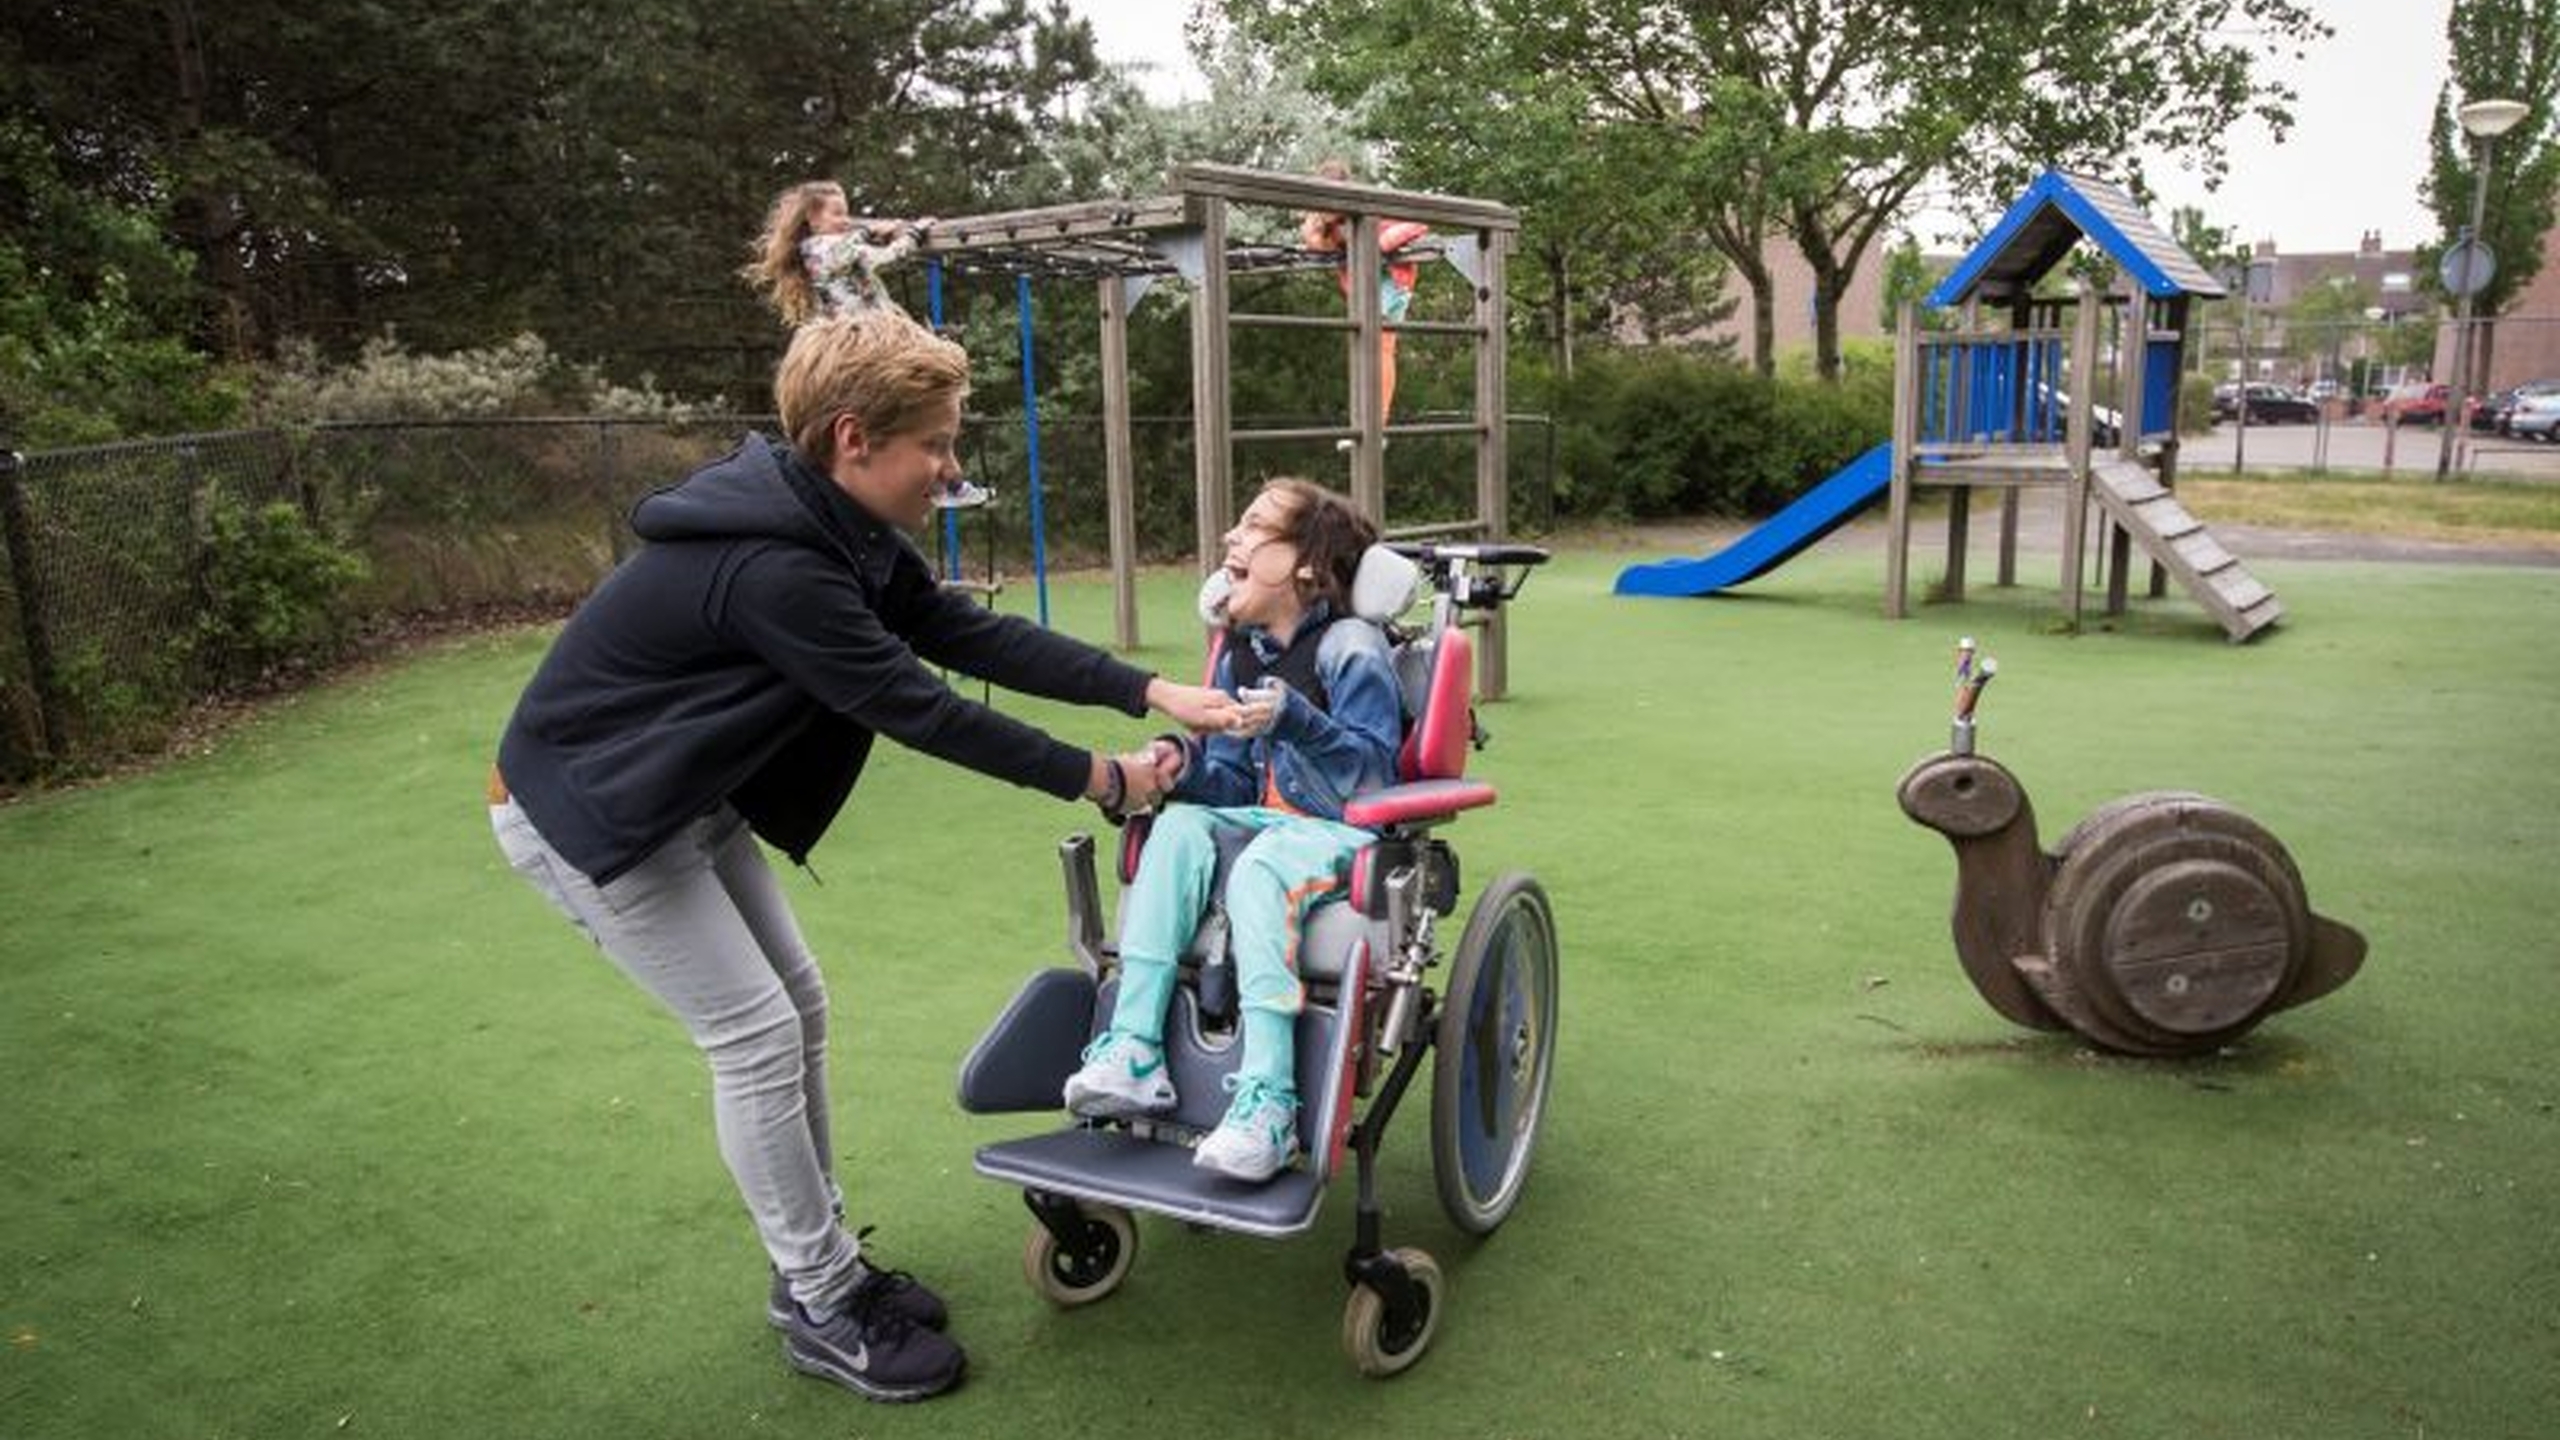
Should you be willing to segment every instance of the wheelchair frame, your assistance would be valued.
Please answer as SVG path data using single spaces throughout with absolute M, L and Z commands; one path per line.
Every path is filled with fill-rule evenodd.
M 1509 1216 L 1524 1183 L 1553 1070 L 1557 949 L 1550 903 L 1532 875 L 1506 871 L 1479 895 L 1455 949 L 1445 955 L 1436 922 L 1454 914 L 1461 887 L 1457 853 L 1430 832 L 1466 810 L 1494 802 L 1492 786 L 1430 773 L 1360 799 L 1344 817 L 1379 836 L 1356 860 L 1348 899 L 1313 912 L 1299 950 L 1310 962 L 1298 1053 L 1304 1162 L 1260 1187 L 1198 1172 L 1188 1158 L 1200 1128 L 1176 1118 L 1101 1121 L 1074 1117 L 1066 1128 L 980 1147 L 973 1165 L 983 1176 L 1020 1185 L 1035 1220 L 1023 1256 L 1032 1287 L 1062 1309 L 1114 1294 L 1135 1260 L 1138 1210 L 1201 1226 L 1278 1238 L 1310 1229 L 1347 1154 L 1357 1174 L 1355 1236 L 1343 1266 L 1351 1290 L 1341 1332 L 1350 1360 L 1367 1376 L 1399 1374 L 1422 1356 L 1446 1306 L 1446 1281 L 1436 1260 L 1417 1247 L 1386 1247 L 1375 1173 L 1383 1137 L 1427 1058 L 1433 1062 L 1432 1144 L 1438 1193 L 1448 1217 L 1469 1235 L 1489 1234 Z M 1020 990 L 963 1062 L 959 1099 L 975 1114 L 1061 1110 L 1061 1086 L 1108 1012 L 1117 953 L 1106 946 L 1092 836 L 1075 834 L 1060 845 L 1074 968 L 1040 972 Z M 1487 738 L 1473 720 L 1471 674 L 1451 684 L 1440 672 L 1472 666 L 1465 617 L 1506 604 L 1547 552 L 1523 545 L 1396 545 L 1436 589 L 1428 626 L 1409 633 L 1385 618 L 1400 655 L 1425 653 L 1427 705 L 1463 705 L 1439 725 L 1461 725 L 1452 770 Z M 1200 975 L 1223 959 L 1223 928 L 1210 919 L 1184 962 L 1166 1032 L 1166 1057 L 1185 1096 L 1210 1087 L 1234 1054 L 1203 1021 Z M 1450 961 L 1445 994 L 1428 983 L 1444 959 Z

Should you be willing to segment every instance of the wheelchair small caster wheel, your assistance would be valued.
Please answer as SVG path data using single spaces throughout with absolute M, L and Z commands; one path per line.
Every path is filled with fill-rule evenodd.
M 1401 1306 L 1391 1302 L 1387 1293 L 1367 1283 L 1356 1283 L 1346 1305 L 1342 1336 L 1345 1349 L 1358 1372 L 1375 1379 L 1396 1376 L 1420 1359 L 1435 1332 L 1445 1293 L 1445 1281 L 1437 1263 L 1428 1253 L 1407 1246 L 1387 1251 L 1377 1260 L 1402 1272 L 1410 1302 Z
M 1122 1208 L 1074 1206 L 1076 1240 L 1071 1244 L 1062 1242 L 1046 1223 L 1036 1223 L 1027 1238 L 1024 1254 L 1025 1274 L 1034 1289 L 1055 1307 L 1071 1308 L 1099 1301 L 1114 1293 L 1127 1276 L 1135 1257 L 1138 1236 L 1132 1215 Z

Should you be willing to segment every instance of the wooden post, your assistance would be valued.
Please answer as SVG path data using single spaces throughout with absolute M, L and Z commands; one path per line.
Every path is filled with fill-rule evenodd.
M 2021 495 L 2017 486 L 2005 488 L 2001 498 L 1997 584 L 2004 589 L 2016 585 L 2016 565 L 2021 505 Z
M 1894 376 L 1894 401 L 1891 440 L 1886 582 L 1883 608 L 1886 619 L 1902 619 L 1907 614 L 1908 552 L 1912 476 L 1916 468 L 1920 388 L 1923 383 L 1917 334 L 1916 303 L 1906 298 L 1898 308 Z
M 1944 598 L 1951 602 L 1962 600 L 1966 581 L 1966 564 L 1969 535 L 1971 486 L 1957 486 L 1950 491 L 1947 521 L 1947 554 L 1943 587 Z
M 1381 264 L 1378 242 L 1380 216 L 1365 212 L 1352 215 L 1346 260 L 1349 279 L 1351 313 L 1357 324 L 1349 363 L 1350 418 L 1356 433 L 1352 455 L 1350 493 L 1355 506 L 1383 529 L 1387 519 L 1384 509 L 1382 371 L 1380 355 L 1383 322 L 1379 291 Z
M 2181 294 L 2164 304 L 2164 325 L 2174 336 L 2170 369 L 2173 379 L 2169 397 L 2171 412 L 2168 417 L 2156 464 L 2159 483 L 2166 489 L 2174 491 L 2180 456 L 2179 417 L 2180 387 L 2186 372 L 2184 356 L 2192 307 L 2190 297 Z M 2154 559 L 2149 570 L 2148 597 L 2156 600 L 2165 597 L 2168 576 L 2165 566 Z
M 1140 642 L 1136 589 L 1137 552 L 1127 364 L 1128 304 L 1124 278 L 1114 275 L 1099 279 L 1104 439 L 1108 545 L 1114 592 L 1115 644 L 1123 651 L 1135 650 Z
M 1472 317 L 1478 333 L 1475 338 L 1474 410 L 1477 429 L 1477 511 L 1486 539 L 1498 542 L 1508 538 L 1507 402 L 1507 327 L 1504 312 L 1510 230 L 1488 229 L 1479 232 L 1481 272 L 1475 287 Z M 1478 690 L 1485 700 L 1500 700 L 1507 692 L 1507 608 L 1494 609 L 1478 659 Z
M 2149 332 L 2149 297 L 2129 276 L 2121 314 L 2118 353 L 2119 387 L 2119 427 L 2117 451 L 2121 457 L 2138 463 L 2141 459 L 2141 437 L 2149 425 L 2145 416 Z M 2117 616 L 2125 612 L 2131 551 L 2131 534 L 2111 521 L 2103 528 L 2108 541 L 2105 565 L 2107 574 L 2106 613 Z
M 68 753 L 68 729 L 54 666 L 48 620 L 47 588 L 35 551 L 34 528 L 28 512 L 22 479 L 23 455 L 13 450 L 0 450 L 0 546 L 4 546 L 16 595 L 21 637 L 38 711 L 41 741 L 48 761 Z
M 2119 345 L 2119 425 L 2118 452 L 2126 459 L 2140 460 L 2142 436 L 2149 426 L 2145 413 L 2149 323 L 2149 298 L 2139 285 L 2128 280 Z
M 1201 208 L 1202 271 L 1192 313 L 1192 382 L 1194 413 L 1195 477 L 1195 549 L 1201 573 L 1222 560 L 1224 534 L 1232 523 L 1231 398 L 1229 380 L 1229 277 L 1227 267 L 1227 207 L 1223 198 L 1211 198 Z
M 2066 623 L 2076 632 L 2082 620 L 2083 543 L 2092 457 L 2099 313 L 2103 300 L 2098 288 L 2084 283 L 2077 298 L 2071 357 L 2071 392 L 2074 397 L 2067 420 L 2065 493 L 2060 574 Z

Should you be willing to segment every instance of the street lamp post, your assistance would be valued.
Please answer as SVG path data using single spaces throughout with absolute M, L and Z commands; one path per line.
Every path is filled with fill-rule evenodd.
M 2441 482 L 2449 478 L 2456 425 L 2467 425 L 2475 358 L 2472 331 L 2473 296 L 2491 280 L 2495 260 L 2479 237 L 2485 218 L 2485 200 L 2496 138 L 2521 121 L 2530 108 L 2521 101 L 2485 98 L 2464 104 L 2455 113 L 2464 131 L 2479 141 L 2479 162 L 2475 175 L 2470 222 L 2456 248 L 2448 254 L 2444 279 L 2457 295 L 2457 323 L 2454 354 L 2456 386 L 2448 391 L 2446 409 L 2440 421 L 2441 433 L 2436 479 Z

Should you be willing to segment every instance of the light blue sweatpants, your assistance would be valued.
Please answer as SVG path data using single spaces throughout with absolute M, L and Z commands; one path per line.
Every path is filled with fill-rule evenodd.
M 1217 855 L 1216 836 L 1221 830 L 1257 832 L 1231 866 L 1223 898 L 1235 961 L 1244 1043 L 1239 1073 L 1294 1095 L 1294 1024 L 1304 999 L 1296 955 L 1307 917 L 1315 907 L 1343 896 L 1348 858 L 1374 836 L 1347 824 L 1264 807 L 1205 807 L 1177 802 L 1156 816 L 1131 887 L 1123 897 L 1120 955 L 1123 970 L 1111 1028 L 1160 1044 L 1179 958 L 1206 911 Z
M 841 1197 L 834 1187 L 826 1074 L 827 996 L 823 976 L 759 847 L 741 818 L 726 805 L 693 822 L 631 870 L 600 887 L 557 854 L 512 799 L 491 808 L 492 827 L 509 863 L 629 976 L 677 1017 L 709 1061 L 718 1144 L 766 1251 L 801 1303 L 816 1311 L 834 1307 L 854 1282 L 858 1246 L 841 1221 Z

